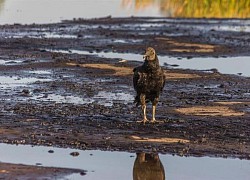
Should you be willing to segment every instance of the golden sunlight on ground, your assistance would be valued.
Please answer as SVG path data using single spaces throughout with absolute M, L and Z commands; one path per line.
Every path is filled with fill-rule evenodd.
M 67 65 L 74 66 L 78 65 L 78 66 L 86 68 L 91 68 L 100 69 L 111 70 L 115 71 L 114 75 L 121 76 L 131 75 L 132 73 L 132 68 L 126 67 L 120 67 L 109 64 L 81 64 L 71 63 L 67 63 Z
M 6 134 L 19 135 L 20 133 L 21 132 L 17 129 L 14 130 L 12 129 L 0 128 L 0 134 Z
M 90 68 L 101 69 L 110 70 L 114 71 L 113 75 L 118 76 L 128 76 L 128 75 L 132 76 L 133 72 L 133 68 L 129 67 L 122 67 L 116 66 L 109 64 L 81 64 L 71 63 L 67 63 L 68 66 L 77 66 L 85 68 Z M 175 79 L 188 79 L 195 78 L 199 78 L 202 77 L 196 74 L 181 73 L 171 72 L 167 70 L 165 71 L 166 75 L 166 79 L 172 80 Z
M 9 173 L 9 171 L 5 170 L 0 170 L 0 173 Z
M 234 101 L 221 101 L 219 102 L 215 102 L 216 104 L 227 105 L 233 105 L 242 104 L 249 105 L 250 103 L 250 102 L 246 102 Z
M 242 112 L 238 112 L 229 108 L 230 107 L 224 106 L 193 106 L 195 107 L 178 108 L 175 110 L 179 113 L 181 113 L 187 115 L 204 116 L 222 116 L 226 117 L 231 116 L 242 116 L 246 113 Z
M 144 138 L 137 136 L 129 136 L 126 138 L 139 142 L 147 142 L 162 143 L 189 143 L 190 141 L 188 140 L 176 138 L 148 138 L 142 137 Z
M 168 80 L 175 79 L 191 79 L 196 78 L 200 78 L 202 77 L 196 74 L 181 73 L 177 73 L 173 72 L 165 71 L 166 77 L 166 79 L 170 79 Z
M 157 37 L 156 40 L 162 41 L 166 41 L 167 43 L 172 45 L 175 46 L 174 48 L 169 51 L 176 52 L 196 52 L 205 53 L 214 52 L 214 51 L 217 46 L 205 44 L 189 43 L 177 42 L 172 40 L 168 38 Z

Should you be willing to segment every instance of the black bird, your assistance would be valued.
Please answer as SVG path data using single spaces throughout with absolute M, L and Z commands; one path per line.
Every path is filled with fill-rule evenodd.
M 148 47 L 146 50 L 144 57 L 143 55 L 144 61 L 143 65 L 138 67 L 134 68 L 133 82 L 134 88 L 136 92 L 135 103 L 138 105 L 136 106 L 141 105 L 142 109 L 143 116 L 143 120 L 138 122 L 142 122 L 144 123 L 148 121 L 147 119 L 146 112 L 146 103 L 150 101 L 152 104 L 152 118 L 151 122 L 153 123 L 156 122 L 155 115 L 156 106 L 159 100 L 160 93 L 161 93 L 164 87 L 165 83 L 165 76 L 164 72 L 161 67 L 160 67 L 158 58 L 155 51 L 152 47 Z

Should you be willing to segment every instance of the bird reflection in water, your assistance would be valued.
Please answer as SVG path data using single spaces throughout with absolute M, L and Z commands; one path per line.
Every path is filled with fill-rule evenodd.
M 165 173 L 164 168 L 161 162 L 158 154 L 148 153 L 137 153 L 136 159 L 134 163 L 133 172 L 133 180 L 165 180 Z

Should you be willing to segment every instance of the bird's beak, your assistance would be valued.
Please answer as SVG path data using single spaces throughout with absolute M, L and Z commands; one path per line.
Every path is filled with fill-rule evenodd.
M 147 55 L 143 55 L 143 60 L 147 60 Z

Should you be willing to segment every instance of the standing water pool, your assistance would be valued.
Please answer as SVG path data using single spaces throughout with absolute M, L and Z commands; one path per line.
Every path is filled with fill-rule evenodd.
M 49 147 L 37 146 L 33 147 L 28 145 L 17 145 L 0 144 L 1 162 L 5 162 L 19 164 L 34 165 L 39 164 L 40 166 L 51 167 L 57 167 L 81 169 L 87 171 L 85 176 L 81 176 L 80 174 L 74 174 L 67 177 L 69 179 L 90 179 L 94 180 L 105 179 L 114 179 L 126 180 L 131 179 L 136 180 L 146 175 L 140 171 L 149 171 L 145 174 L 149 177 L 162 177 L 165 173 L 165 179 L 174 180 L 201 180 L 199 179 L 208 180 L 236 180 L 234 179 L 248 180 L 249 176 L 250 162 L 246 160 L 232 159 L 214 158 L 204 157 L 200 158 L 194 157 L 182 157 L 169 155 L 140 153 L 114 152 L 95 150 L 88 150 L 66 149 Z M 80 156 L 70 156 L 71 152 L 78 152 Z

